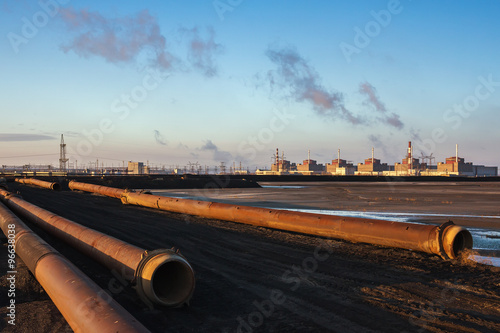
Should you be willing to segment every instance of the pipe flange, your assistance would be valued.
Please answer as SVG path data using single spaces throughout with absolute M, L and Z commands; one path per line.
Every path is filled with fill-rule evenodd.
M 437 230 L 438 234 L 439 254 L 440 255 L 442 259 L 447 260 L 451 259 L 446 252 L 444 248 L 444 244 L 443 242 L 445 229 L 450 226 L 455 225 L 453 221 L 450 220 L 438 226 Z
M 136 269 L 133 282 L 139 296 L 145 303 L 151 307 L 155 304 L 170 307 L 180 307 L 189 303 L 194 291 L 195 283 L 194 271 L 186 259 L 176 249 L 159 249 L 151 251 L 145 251 Z

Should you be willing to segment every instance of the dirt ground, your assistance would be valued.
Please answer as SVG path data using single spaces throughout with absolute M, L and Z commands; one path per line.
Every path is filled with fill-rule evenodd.
M 197 284 L 190 306 L 177 309 L 158 308 L 151 310 L 141 303 L 131 286 L 125 284 L 122 291 L 111 295 L 152 332 L 425 332 L 500 332 L 500 268 L 488 266 L 465 260 L 444 261 L 436 256 L 405 250 L 359 244 L 165 212 L 133 206 L 123 206 L 119 200 L 91 194 L 65 191 L 56 192 L 10 183 L 10 191 L 19 191 L 24 199 L 72 220 L 146 249 L 178 247 L 195 269 Z M 329 183 L 321 186 L 286 190 L 286 195 L 271 188 L 198 191 L 194 195 L 204 195 L 264 205 L 269 204 L 348 210 L 438 212 L 477 215 L 499 215 L 500 185 L 487 183 L 447 184 L 408 184 Z M 5 238 L 0 255 L 2 277 L 0 283 L 0 331 L 5 332 L 62 332 L 71 330 L 43 290 L 22 263 L 18 268 L 16 292 L 17 307 L 15 327 L 7 324 L 5 296 L 8 288 L 5 274 L 7 253 Z M 108 270 L 32 225 L 27 223 L 32 229 L 74 263 L 105 290 L 116 280 Z M 463 223 L 498 228 L 493 222 L 477 218 Z

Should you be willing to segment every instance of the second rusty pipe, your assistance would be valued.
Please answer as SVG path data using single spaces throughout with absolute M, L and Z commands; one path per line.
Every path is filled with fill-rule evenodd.
M 48 182 L 33 178 L 15 178 L 15 181 L 19 183 L 33 185 L 48 189 L 59 191 L 61 188 L 60 184 L 56 182 Z
M 130 192 L 126 190 L 75 182 L 70 182 L 70 188 L 116 197 L 120 194 L 123 203 L 159 209 L 174 212 L 271 228 L 346 240 L 407 249 L 411 249 L 438 255 L 445 259 L 456 259 L 463 250 L 472 249 L 473 243 L 472 237 L 469 231 L 450 222 L 445 223 L 440 226 L 367 219 L 297 212 L 204 201 L 166 197 L 134 192 Z
M 95 193 L 111 197 L 120 199 L 122 195 L 127 190 L 98 185 L 73 181 L 68 182 L 68 187 L 72 190 L 78 190 L 88 192 Z
M 68 323 L 75 332 L 150 332 L 92 280 L 30 229 L 0 202 L 0 227 L 9 241 L 9 253 L 14 257 L 12 261 L 18 260 L 15 255 L 20 257 L 47 293 Z
M 153 303 L 173 307 L 177 307 L 188 303 L 194 291 L 195 282 L 194 271 L 185 258 L 177 252 L 165 249 L 157 250 L 150 252 L 62 217 L 41 208 L 5 191 L 0 188 L 0 199 L 14 212 L 26 218 L 51 234 L 57 237 L 91 257 L 110 269 L 117 272 L 129 281 L 136 283 L 136 288 L 139 295 L 146 303 Z
M 440 226 L 348 217 L 297 212 L 283 210 L 244 206 L 231 204 L 164 197 L 131 192 L 125 192 L 122 196 L 122 202 L 126 204 L 132 204 L 180 213 L 195 215 L 210 218 L 302 233 L 385 246 L 416 250 L 438 255 L 445 259 L 456 259 L 465 249 L 472 249 L 473 241 L 469 231 L 450 222 L 445 223 Z

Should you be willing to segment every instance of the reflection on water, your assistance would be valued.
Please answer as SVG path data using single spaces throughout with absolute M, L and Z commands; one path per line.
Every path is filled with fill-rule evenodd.
M 283 185 L 261 185 L 262 188 L 266 188 L 283 189 L 300 189 L 308 187 L 306 186 L 301 186 Z
M 500 267 L 500 258 L 498 257 L 494 257 L 475 255 L 471 255 L 468 259 L 475 261 L 482 264 L 493 266 Z
M 301 209 L 285 208 L 285 210 L 320 214 L 327 215 L 334 215 L 339 216 L 354 217 L 374 219 L 380 219 L 399 222 L 405 222 L 418 223 L 411 220 L 419 217 L 455 217 L 476 218 L 499 219 L 500 221 L 500 216 L 492 216 L 470 215 L 445 214 L 423 213 L 378 212 L 356 211 L 325 210 L 309 209 Z

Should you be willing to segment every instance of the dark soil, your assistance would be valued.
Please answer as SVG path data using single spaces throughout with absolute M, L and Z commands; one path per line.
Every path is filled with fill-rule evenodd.
M 63 191 L 57 192 L 9 183 L 11 191 L 19 191 L 26 200 L 74 221 L 146 249 L 178 247 L 196 271 L 197 285 L 190 306 L 177 309 L 158 308 L 151 310 L 141 302 L 130 285 L 124 285 L 122 291 L 111 295 L 152 332 L 351 332 L 500 332 L 500 269 L 464 260 L 445 261 L 437 256 L 405 250 L 353 243 L 177 214 L 122 204 L 119 200 L 86 193 Z M 4 332 L 63 332 L 70 329 L 37 282 L 22 263 L 18 268 L 16 327 L 7 324 L 6 305 L 7 282 L 5 277 L 7 252 L 4 239 L 0 254 L 2 267 L 0 313 L 0 329 Z M 31 224 L 26 223 L 38 234 L 74 263 L 105 290 L 117 279 L 105 268 Z

